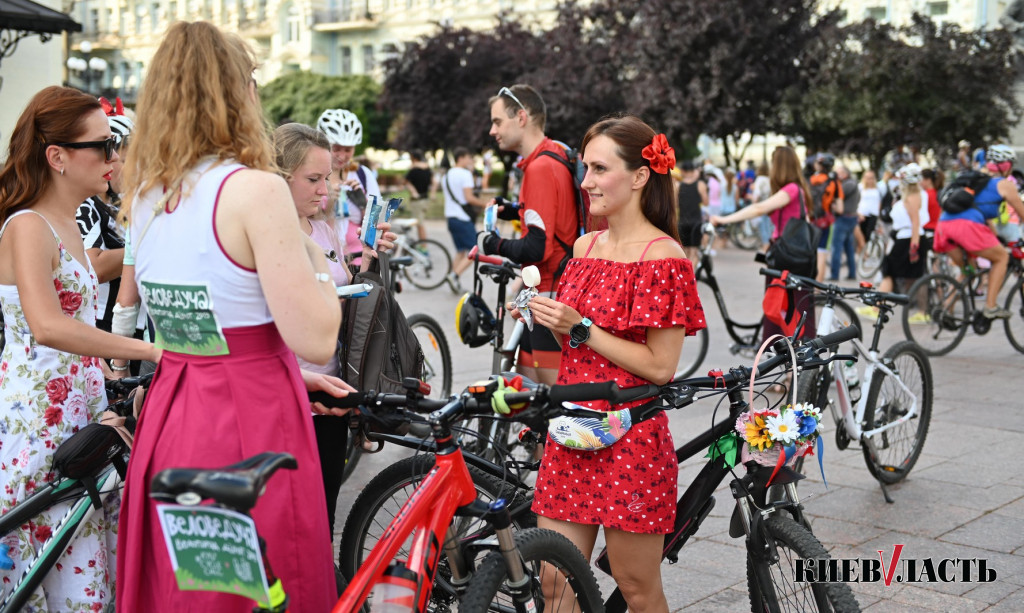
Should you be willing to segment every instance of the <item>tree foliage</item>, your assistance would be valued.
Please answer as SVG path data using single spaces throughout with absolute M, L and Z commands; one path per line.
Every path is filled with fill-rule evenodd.
M 391 121 L 390 114 L 377 108 L 382 86 L 366 75 L 330 76 L 303 71 L 286 74 L 272 81 L 260 89 L 261 102 L 270 121 L 276 125 L 285 121 L 297 121 L 314 127 L 322 111 L 331 108 L 341 108 L 350 110 L 358 116 L 363 126 L 364 134 L 363 143 L 358 147 L 358 151 L 368 146 L 383 147 L 388 146 L 388 131 Z
M 967 139 L 976 144 L 991 142 L 1006 135 L 1021 113 L 1013 91 L 1016 74 L 1011 37 L 1003 30 L 964 31 L 954 24 L 938 25 L 926 17 L 915 14 L 910 24 L 899 28 L 869 20 L 830 30 L 812 50 L 822 56 L 825 64 L 810 88 L 791 99 L 794 132 L 803 136 L 810 149 L 827 149 L 868 157 L 877 168 L 886 152 L 898 144 L 910 144 L 941 156 L 952 154 L 958 139 Z

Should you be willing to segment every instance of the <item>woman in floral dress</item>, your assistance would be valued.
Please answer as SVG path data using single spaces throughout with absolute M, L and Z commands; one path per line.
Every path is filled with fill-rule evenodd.
M 49 87 L 37 94 L 23 113 L 11 137 L 7 160 L 0 172 L 0 296 L 5 324 L 6 343 L 0 362 L 0 511 L 4 513 L 52 478 L 52 453 L 61 443 L 92 420 L 107 405 L 99 356 L 156 360 L 159 355 L 150 343 L 109 334 L 96 329 L 96 277 L 86 255 L 75 217 L 79 203 L 103 190 L 117 154 L 105 144 L 111 133 L 99 101 L 71 88 Z M 115 496 L 88 522 L 29 601 L 28 611 L 97 611 L 113 600 L 114 554 L 119 499 Z M 1 542 L 9 547 L 15 569 L 0 572 L 4 595 L 21 578 L 25 564 L 49 537 L 71 503 L 58 505 L 27 523 L 25 530 L 6 535 Z
M 669 171 L 675 164 L 674 153 L 665 138 L 636 117 L 624 116 L 602 120 L 588 130 L 581 147 L 587 172 L 581 186 L 590 194 L 591 214 L 607 218 L 609 230 L 589 234 L 579 239 L 559 285 L 557 300 L 536 296 L 530 303 L 536 323 L 551 329 L 562 344 L 559 385 L 614 380 L 622 387 L 668 382 L 674 374 L 685 337 L 706 326 L 691 263 L 685 257 L 677 235 L 676 208 Z M 664 413 L 632 427 L 624 437 L 611 446 L 593 452 L 562 447 L 549 438 L 538 478 L 534 506 L 539 526 L 563 533 L 590 559 L 600 525 L 604 527 L 612 573 L 631 611 L 668 611 L 659 571 L 664 535 L 673 529 L 678 469 L 667 418 Z M 604 401 L 588 403 L 593 410 L 629 409 L 640 402 L 611 407 Z

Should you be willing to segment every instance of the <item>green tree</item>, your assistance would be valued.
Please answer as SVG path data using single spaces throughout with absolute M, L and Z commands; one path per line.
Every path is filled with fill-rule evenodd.
M 1022 112 L 1012 89 L 1017 75 L 1011 37 L 1003 30 L 964 31 L 954 24 L 939 25 L 923 15 L 915 14 L 910 24 L 899 28 L 869 20 L 831 30 L 807 51 L 823 59 L 822 69 L 806 90 L 792 96 L 788 105 L 793 119 L 793 132 L 802 136 L 811 150 L 826 149 L 866 157 L 874 168 L 881 168 L 886 152 L 899 144 L 910 144 L 943 157 L 953 154 L 958 139 L 967 139 L 974 143 L 987 143 L 1005 137 Z
M 304 71 L 285 74 L 259 89 L 261 102 L 270 121 L 276 125 L 284 121 L 294 121 L 304 123 L 315 127 L 318 118 L 323 111 L 330 108 L 343 108 L 354 112 L 363 124 L 364 138 L 357 151 L 361 151 L 368 146 L 381 148 L 388 146 L 388 131 L 391 121 L 390 114 L 378 108 L 378 100 L 381 94 L 381 86 L 367 75 L 339 76 L 330 76 Z

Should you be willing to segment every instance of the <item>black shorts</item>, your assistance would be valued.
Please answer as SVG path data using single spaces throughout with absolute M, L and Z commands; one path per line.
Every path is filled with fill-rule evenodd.
M 527 367 L 558 369 L 560 360 L 561 348 L 551 330 L 539 325 L 534 325 L 533 331 L 525 330 L 520 342 L 520 363 Z
M 910 263 L 910 238 L 896 239 L 891 250 L 883 260 L 881 269 L 883 276 L 898 279 L 915 279 L 923 276 L 925 268 L 926 252 L 923 245 L 919 245 L 919 259 L 915 263 Z
M 866 216 L 864 220 L 859 224 L 861 232 L 865 240 L 869 240 L 875 229 L 878 220 L 878 216 Z

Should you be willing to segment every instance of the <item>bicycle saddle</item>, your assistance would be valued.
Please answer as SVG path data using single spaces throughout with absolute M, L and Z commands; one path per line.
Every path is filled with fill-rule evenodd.
M 413 265 L 413 260 L 412 256 L 401 256 L 390 258 L 389 263 L 389 268 L 393 271 L 400 271 L 402 268 Z
M 182 504 L 197 504 L 200 500 L 211 499 L 228 508 L 245 513 L 252 509 L 271 475 L 279 468 L 297 469 L 297 460 L 289 453 L 264 452 L 235 464 L 216 469 L 171 468 L 159 472 L 152 481 L 150 496 L 157 499 L 176 500 Z M 178 500 L 179 495 L 192 493 L 199 496 L 199 500 Z

